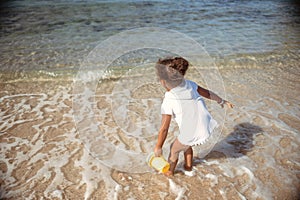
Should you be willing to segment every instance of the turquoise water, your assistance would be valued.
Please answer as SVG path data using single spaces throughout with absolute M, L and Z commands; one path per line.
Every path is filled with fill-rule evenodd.
M 260 54 L 268 52 L 280 52 L 287 51 L 299 55 L 299 37 L 300 29 L 299 4 L 292 1 L 279 0 L 275 1 L 228 1 L 208 0 L 196 2 L 192 1 L 182 1 L 178 2 L 168 1 L 90 1 L 86 2 L 80 1 L 30 1 L 9 1 L 1 3 L 0 34 L 0 53 L 1 57 L 0 70 L 6 72 L 38 71 L 39 70 L 66 73 L 70 70 L 77 70 L 80 63 L 97 44 L 113 35 L 129 29 L 144 27 L 157 27 L 171 29 L 185 34 L 201 44 L 212 57 L 221 58 L 231 55 L 244 54 Z

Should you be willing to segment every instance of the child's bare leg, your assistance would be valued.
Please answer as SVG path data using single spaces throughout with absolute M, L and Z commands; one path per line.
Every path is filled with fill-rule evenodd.
M 169 171 L 165 173 L 165 175 L 170 176 L 174 174 L 175 170 L 178 160 L 179 152 L 181 151 L 182 145 L 178 140 L 177 138 L 171 145 L 170 148 L 170 152 L 169 156 L 168 161 L 170 165 L 170 167 Z
M 184 157 L 185 161 L 184 168 L 185 170 L 190 171 L 192 170 L 193 162 L 193 152 L 192 147 L 189 147 L 184 153 Z
M 169 171 L 165 173 L 165 175 L 170 176 L 174 175 L 175 170 L 178 160 L 178 158 L 175 162 L 169 161 L 170 165 Z

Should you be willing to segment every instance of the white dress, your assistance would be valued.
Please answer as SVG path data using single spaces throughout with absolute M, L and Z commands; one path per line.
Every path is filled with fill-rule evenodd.
M 165 93 L 165 96 L 161 108 L 161 114 L 173 115 L 179 127 L 179 134 L 178 139 L 182 144 L 191 146 L 196 145 L 202 144 L 208 139 L 211 134 L 213 130 L 217 125 L 217 123 L 212 117 L 208 111 L 203 99 L 197 91 L 198 86 L 195 82 L 188 80 L 184 80 L 181 84 L 176 87 Z

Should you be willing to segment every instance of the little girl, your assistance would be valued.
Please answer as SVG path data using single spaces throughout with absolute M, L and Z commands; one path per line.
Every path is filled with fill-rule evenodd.
M 183 79 L 189 65 L 188 61 L 181 57 L 161 59 L 156 63 L 156 70 L 162 86 L 167 90 L 161 107 L 162 121 L 158 136 L 157 143 L 154 150 L 155 156 L 162 156 L 162 147 L 167 136 L 172 115 L 174 117 L 179 127 L 179 135 L 171 145 L 170 152 L 168 160 L 170 164 L 170 170 L 164 174 L 168 176 L 173 175 L 178 161 L 179 153 L 183 150 L 185 162 L 184 167 L 186 171 L 192 171 L 192 165 L 193 153 L 192 146 L 202 144 L 206 141 L 217 124 L 217 123 L 211 116 L 207 109 L 204 101 L 202 97 L 217 101 L 223 108 L 225 104 L 229 107 L 233 109 L 233 104 L 221 98 L 212 92 L 199 86 L 194 82 L 189 80 Z

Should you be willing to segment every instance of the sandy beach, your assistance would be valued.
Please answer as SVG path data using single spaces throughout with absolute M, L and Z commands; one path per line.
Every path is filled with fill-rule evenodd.
M 225 122 L 222 134 L 212 151 L 204 158 L 194 157 L 194 164 L 197 171 L 193 177 L 185 176 L 181 170 L 181 163 L 174 177 L 170 179 L 153 171 L 142 173 L 131 173 L 118 170 L 108 167 L 90 155 L 79 136 L 73 119 L 72 96 L 72 80 L 41 80 L 33 82 L 19 81 L 1 83 L 1 122 L 0 126 L 1 134 L 1 160 L 0 164 L 1 174 L 1 199 L 8 199 L 287 199 L 291 200 L 299 198 L 300 183 L 299 178 L 300 162 L 299 153 L 299 100 L 298 57 L 291 57 L 289 67 L 274 60 L 270 57 L 263 62 L 256 59 L 256 68 L 235 65 L 234 71 L 219 61 L 220 70 L 226 90 L 227 98 L 235 103 L 235 109 L 227 110 Z M 104 116 L 99 117 L 99 130 L 105 130 L 105 134 L 115 133 L 109 136 L 112 143 L 116 145 L 122 143 L 131 146 L 130 138 L 118 129 L 111 112 L 110 102 L 112 86 L 117 80 L 112 80 L 102 84 L 106 90 L 100 90 L 96 99 L 98 109 L 106 112 Z M 225 61 L 229 65 L 235 64 Z M 136 109 L 144 109 L 137 106 Z

